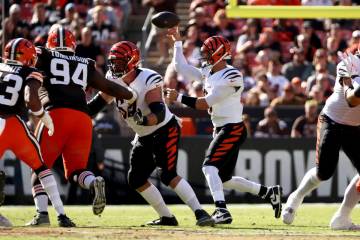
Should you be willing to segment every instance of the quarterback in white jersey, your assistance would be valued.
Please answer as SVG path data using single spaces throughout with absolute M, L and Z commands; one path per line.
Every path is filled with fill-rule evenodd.
M 178 28 L 176 27 L 168 30 L 168 35 L 174 42 L 174 56 L 173 63 L 177 72 L 190 79 L 198 81 L 205 80 L 205 97 L 197 98 L 186 96 L 178 93 L 172 89 L 167 89 L 167 97 L 170 102 L 178 101 L 190 107 L 201 110 L 209 110 L 214 128 L 214 137 L 206 154 L 202 169 L 210 189 L 216 208 L 212 216 L 217 224 L 228 224 L 232 222 L 232 218 L 230 213 L 227 209 L 224 196 L 223 188 L 237 190 L 243 192 L 248 192 L 261 197 L 269 201 L 275 211 L 275 217 L 280 217 L 281 211 L 281 186 L 267 187 L 247 180 L 241 177 L 236 176 L 232 176 L 237 160 L 240 147 L 245 140 L 247 135 L 245 126 L 242 120 L 242 113 L 243 107 L 241 103 L 241 93 L 244 87 L 242 74 L 235 68 L 226 64 L 226 58 L 230 58 L 231 54 L 231 47 L 229 41 L 221 36 L 214 36 L 207 39 L 203 44 L 201 48 L 201 53 L 204 61 L 201 69 L 196 68 L 188 64 L 183 54 L 182 43 Z
M 316 148 L 316 167 L 312 168 L 306 173 L 299 186 L 289 197 L 282 215 L 283 222 L 290 225 L 294 220 L 296 211 L 303 201 L 304 197 L 319 186 L 322 181 L 325 181 L 332 177 L 338 164 L 340 148 L 344 151 L 359 173 L 360 167 L 360 154 L 358 150 L 358 140 L 360 137 L 360 94 L 356 95 L 356 89 L 359 89 L 360 83 L 360 59 L 350 53 L 350 55 L 339 53 L 342 60 L 337 67 L 337 72 L 336 81 L 333 94 L 327 100 L 321 114 L 318 119 L 318 128 Z M 339 211 L 335 214 L 330 224 L 331 229 L 338 229 L 347 230 L 356 229 L 360 230 L 360 226 L 356 225 L 351 222 L 350 215 L 351 210 L 356 204 L 360 200 L 360 196 L 356 189 L 356 184 L 358 177 L 357 175 L 347 188 L 343 204 Z
M 110 63 L 110 69 L 106 75 L 106 78 L 128 87 L 137 92 L 138 97 L 135 102 L 130 104 L 125 100 L 115 99 L 103 93 L 99 94 L 88 104 L 91 116 L 101 109 L 106 104 L 115 100 L 117 106 L 123 117 L 128 124 L 136 133 L 136 135 L 130 157 L 130 169 L 128 173 L 128 181 L 129 185 L 141 194 L 144 199 L 156 210 L 160 218 L 148 223 L 150 225 L 164 225 L 175 226 L 179 223 L 167 207 L 159 191 L 148 179 L 153 171 L 158 167 L 161 170 L 160 175 L 161 182 L 172 188 L 177 194 L 193 211 L 197 220 L 196 224 L 200 226 L 214 226 L 214 221 L 207 212 L 203 210 L 193 190 L 187 181 L 177 174 L 177 168 L 178 148 L 180 136 L 180 127 L 178 122 L 175 117 L 164 103 L 163 94 L 163 78 L 157 73 L 149 69 L 137 67 L 140 61 L 140 52 L 136 45 L 127 41 L 123 41 L 113 45 L 110 51 L 108 59 Z

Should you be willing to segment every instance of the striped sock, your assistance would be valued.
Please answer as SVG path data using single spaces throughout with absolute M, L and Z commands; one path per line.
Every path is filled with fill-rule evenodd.
M 36 208 L 37 212 L 47 212 L 48 204 L 48 197 L 46 193 L 46 192 L 41 184 L 37 184 L 32 187 L 32 192 Z
M 78 178 L 78 183 L 80 186 L 81 187 L 85 189 L 90 189 L 90 185 L 92 184 L 95 179 L 95 175 L 90 171 L 82 171 Z
M 49 197 L 52 203 L 52 204 L 56 211 L 58 215 L 63 215 L 65 214 L 63 205 L 57 186 L 55 179 L 50 169 L 48 169 L 41 171 L 38 175 L 38 177 L 42 185 Z

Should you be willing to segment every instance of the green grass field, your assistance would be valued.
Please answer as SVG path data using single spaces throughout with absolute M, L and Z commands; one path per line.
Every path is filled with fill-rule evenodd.
M 234 219 L 233 223 L 229 225 L 202 228 L 195 226 L 195 220 L 193 214 L 185 205 L 170 205 L 171 209 L 179 221 L 180 227 L 145 227 L 140 225 L 157 217 L 154 211 L 149 206 L 107 206 L 102 216 L 98 217 L 93 215 L 90 206 L 66 206 L 67 215 L 72 218 L 78 227 L 70 229 L 58 228 L 54 211 L 50 211 L 52 226 L 48 228 L 29 228 L 21 227 L 34 215 L 34 208 L 29 206 L 4 206 L 0 208 L 0 212 L 11 220 L 15 226 L 10 229 L 0 228 L 0 239 L 24 239 L 28 240 L 57 239 L 117 239 L 126 240 L 130 239 L 193 240 L 209 239 L 213 240 L 244 239 L 260 239 L 264 240 L 287 239 L 342 239 L 360 239 L 360 232 L 340 231 L 331 231 L 328 227 L 329 220 L 338 206 L 334 204 L 305 204 L 298 212 L 294 225 L 288 226 L 282 224 L 281 220 L 273 218 L 273 213 L 269 205 L 238 205 L 230 204 L 229 207 Z M 355 209 L 353 216 L 354 221 L 360 223 L 360 209 Z M 209 212 L 213 210 L 212 206 L 206 204 L 206 208 Z

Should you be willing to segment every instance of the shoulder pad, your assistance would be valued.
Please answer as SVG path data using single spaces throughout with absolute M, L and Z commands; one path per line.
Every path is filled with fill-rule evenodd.
M 241 72 L 238 69 L 234 68 L 229 68 L 223 72 L 221 76 L 221 80 L 223 81 L 225 85 L 234 86 L 242 86 L 243 84 L 243 76 Z
M 143 76 L 145 80 L 145 85 L 148 86 L 158 85 L 158 84 L 162 83 L 163 79 L 161 75 L 156 72 L 149 69 L 141 69 L 144 75 Z

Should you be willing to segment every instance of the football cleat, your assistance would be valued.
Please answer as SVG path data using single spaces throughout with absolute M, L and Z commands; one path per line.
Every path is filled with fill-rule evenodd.
M 199 209 L 195 211 L 195 215 L 197 220 L 196 225 L 201 226 L 214 226 L 215 222 L 215 221 L 206 211 L 202 209 Z
M 60 226 L 61 227 L 76 227 L 76 224 L 72 222 L 72 220 L 65 215 L 63 214 L 61 216 L 60 214 L 57 218 L 59 227 Z
M 5 185 L 5 177 L 6 179 L 5 173 L 4 171 L 0 171 L 0 206 L 4 203 L 5 197 L 4 189 Z
M 275 218 L 279 218 L 281 216 L 282 206 L 281 198 L 282 196 L 282 187 L 278 185 L 267 188 L 269 189 L 265 197 L 265 200 L 268 200 L 272 206 L 273 209 L 275 214 Z
M 153 226 L 178 226 L 178 222 L 175 216 L 169 217 L 162 216 L 164 217 L 160 217 L 160 218 L 147 223 L 146 225 Z
M 33 227 L 44 226 L 49 226 L 50 224 L 49 216 L 47 212 L 45 213 L 38 212 L 33 218 L 30 222 L 28 222 L 25 226 Z
M 93 190 L 94 196 L 92 208 L 95 215 L 100 215 L 103 211 L 106 205 L 105 183 L 105 180 L 100 176 L 99 176 L 95 178 L 93 186 Z
M 211 217 L 215 222 L 215 224 L 230 224 L 232 221 L 232 217 L 229 211 L 225 208 L 216 208 L 214 212 Z
M 294 221 L 295 215 L 295 210 L 292 208 L 285 208 L 285 209 L 282 214 L 282 219 L 283 223 L 290 225 Z
M 12 227 L 12 224 L 7 218 L 0 214 L 0 227 Z
M 292 224 L 292 223 L 294 220 L 296 211 L 298 207 L 299 207 L 303 200 L 303 196 L 302 198 L 297 197 L 296 191 L 292 193 L 289 196 L 285 206 L 285 209 L 282 214 L 282 219 L 285 224 Z
M 345 230 L 356 231 L 360 231 L 360 225 L 357 225 L 352 222 L 350 218 L 343 217 L 337 214 L 335 214 L 332 218 L 329 225 L 332 230 Z

